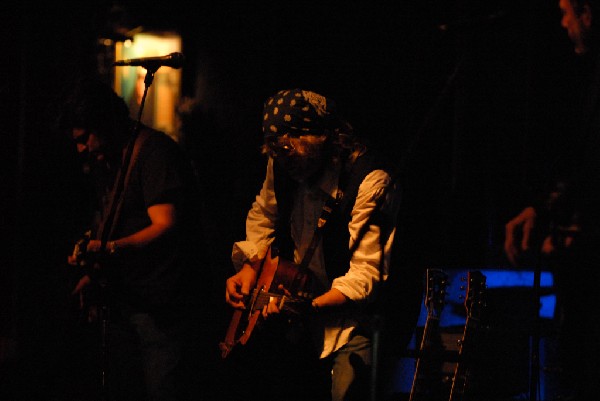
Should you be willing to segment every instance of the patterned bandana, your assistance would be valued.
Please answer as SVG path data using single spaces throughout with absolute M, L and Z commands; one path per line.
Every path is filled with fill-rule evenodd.
M 330 130 L 340 127 L 342 123 L 337 113 L 334 101 L 314 92 L 297 89 L 280 91 L 265 102 L 263 116 L 263 132 L 265 136 L 281 136 L 287 134 L 293 137 L 304 135 L 314 135 L 318 136 L 326 134 Z

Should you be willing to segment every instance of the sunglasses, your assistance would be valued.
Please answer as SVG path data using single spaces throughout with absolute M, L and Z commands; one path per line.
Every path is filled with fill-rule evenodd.
M 288 157 L 294 154 L 296 149 L 291 141 L 287 141 L 283 142 L 278 138 L 274 137 L 267 139 L 265 144 L 268 149 L 269 155 L 274 158 L 279 157 Z
M 76 144 L 85 145 L 86 145 L 88 141 L 90 136 L 90 132 L 89 130 L 85 130 L 84 134 L 81 135 L 75 138 L 73 138 L 73 140 Z

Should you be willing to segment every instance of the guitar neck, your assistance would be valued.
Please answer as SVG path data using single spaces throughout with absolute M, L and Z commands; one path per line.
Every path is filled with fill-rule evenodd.
M 459 356 L 455 367 L 450 390 L 449 401 L 459 401 L 463 399 L 469 383 L 470 370 L 475 351 L 475 337 L 480 329 L 480 320 L 481 312 L 484 306 L 483 296 L 485 291 L 485 284 L 486 278 L 480 271 L 469 272 L 467 295 L 465 299 L 465 305 L 467 312 L 462 338 L 459 342 Z
M 451 384 L 449 399 L 449 401 L 458 401 L 462 399 L 468 382 L 468 368 L 467 370 L 468 363 L 464 360 L 470 356 L 469 348 L 472 343 L 472 338 L 477 326 L 476 320 L 469 317 L 468 316 L 465 325 L 463 335 L 460 341 L 459 340 L 458 360 L 456 364 Z
M 418 354 L 416 359 L 412 385 L 409 397 L 409 401 L 416 401 L 418 395 L 423 392 L 422 387 L 422 383 L 427 377 L 431 373 L 427 371 L 427 366 L 423 366 L 423 361 L 431 357 L 434 352 L 435 345 L 433 339 L 435 335 L 439 332 L 439 327 L 440 321 L 439 317 L 434 316 L 430 314 L 427 318 L 424 328 Z M 424 367 L 426 368 L 424 373 Z
M 432 371 L 436 369 L 432 366 L 438 358 L 434 356 L 436 352 L 441 352 L 442 347 L 439 332 L 440 318 L 444 305 L 445 293 L 447 282 L 447 275 L 443 271 L 436 269 L 427 269 L 427 290 L 425 300 L 425 304 L 428 311 L 420 346 L 415 365 L 413 380 L 409 397 L 409 401 L 414 401 L 417 399 L 430 399 L 435 391 L 435 387 L 431 381 Z M 426 380 L 429 376 L 430 380 Z
M 440 318 L 431 316 L 426 320 L 420 346 L 420 351 L 422 352 L 432 347 L 432 336 L 439 332 Z

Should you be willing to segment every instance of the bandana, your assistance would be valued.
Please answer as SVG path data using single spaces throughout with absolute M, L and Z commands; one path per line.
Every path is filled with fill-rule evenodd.
M 323 135 L 341 126 L 341 120 L 337 114 L 334 101 L 314 92 L 297 89 L 280 91 L 265 102 L 263 116 L 263 135 L 268 136 L 281 136 L 287 134 L 293 137 L 304 135 Z

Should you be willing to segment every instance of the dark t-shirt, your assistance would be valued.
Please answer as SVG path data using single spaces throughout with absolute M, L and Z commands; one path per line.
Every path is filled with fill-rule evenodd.
M 151 206 L 163 203 L 175 204 L 177 216 L 177 227 L 175 231 L 142 249 L 121 249 L 108 270 L 107 276 L 113 298 L 139 310 L 148 310 L 184 303 L 193 303 L 198 290 L 193 287 L 200 287 L 196 281 L 194 274 L 198 269 L 197 261 L 201 255 L 200 215 L 199 190 L 194 172 L 191 164 L 176 142 L 163 133 L 143 128 L 149 131 L 149 135 L 142 145 L 135 163 L 132 167 L 129 183 L 125 191 L 122 208 L 112 238 L 117 239 L 130 235 L 150 225 L 147 209 Z

